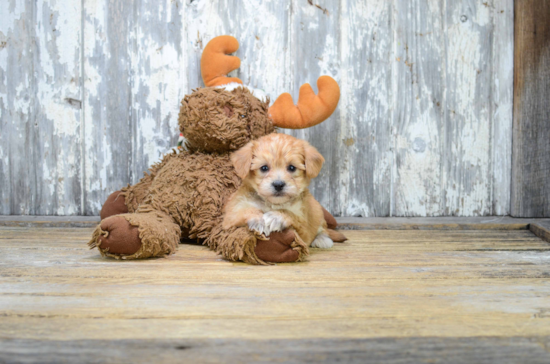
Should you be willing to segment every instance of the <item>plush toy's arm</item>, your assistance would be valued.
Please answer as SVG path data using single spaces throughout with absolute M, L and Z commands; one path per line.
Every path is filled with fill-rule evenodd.
M 211 235 L 207 238 L 205 243 L 224 258 L 231 261 L 243 261 L 250 264 L 263 265 L 271 263 L 275 263 L 296 262 L 304 260 L 309 253 L 308 247 L 292 229 L 287 229 L 282 232 L 272 232 L 267 239 L 261 239 L 253 232 L 246 227 L 232 228 L 227 230 L 222 228 L 221 224 L 212 230 Z

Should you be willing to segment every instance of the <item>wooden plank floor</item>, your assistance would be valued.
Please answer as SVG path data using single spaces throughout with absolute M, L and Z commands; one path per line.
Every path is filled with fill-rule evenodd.
M 63 358 L 69 361 L 92 362 L 171 360 L 186 358 L 204 362 L 267 361 L 364 362 L 365 358 L 386 363 L 429 360 L 433 362 L 471 362 L 479 356 L 478 362 L 550 362 L 550 245 L 527 230 L 437 230 L 433 231 L 391 230 L 346 231 L 350 240 L 329 250 L 313 249 L 308 262 L 263 267 L 224 261 L 203 246 L 183 245 L 172 257 L 140 261 L 117 261 L 101 258 L 96 251 L 89 251 L 85 244 L 91 233 L 90 228 L 29 228 L 1 227 L 0 235 L 0 362 L 59 362 Z

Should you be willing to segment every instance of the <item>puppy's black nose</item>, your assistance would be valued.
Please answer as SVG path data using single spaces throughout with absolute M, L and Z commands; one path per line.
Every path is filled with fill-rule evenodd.
M 278 192 L 282 191 L 286 184 L 285 182 L 280 180 L 275 180 L 277 181 L 272 182 L 272 184 L 275 190 Z

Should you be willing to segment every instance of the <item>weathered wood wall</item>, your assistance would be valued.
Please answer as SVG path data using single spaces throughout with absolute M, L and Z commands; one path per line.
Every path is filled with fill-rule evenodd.
M 126 184 L 137 182 L 144 170 L 177 142 L 178 101 L 193 88 L 201 86 L 199 62 L 203 47 L 214 35 L 231 34 L 240 39 L 242 67 L 236 74 L 247 84 L 265 90 L 272 98 L 287 90 L 296 97 L 299 86 L 306 82 L 314 84 L 319 75 L 329 74 L 341 84 L 342 98 L 336 113 L 323 124 L 294 134 L 309 140 L 325 155 L 327 163 L 312 188 L 317 199 L 338 216 L 375 216 L 503 215 L 510 213 L 513 65 L 513 0 L 306 0 L 283 2 L 276 0 L 137 0 L 133 1 L 103 0 L 8 0 L 0 2 L 0 214 L 97 214 L 106 195 Z

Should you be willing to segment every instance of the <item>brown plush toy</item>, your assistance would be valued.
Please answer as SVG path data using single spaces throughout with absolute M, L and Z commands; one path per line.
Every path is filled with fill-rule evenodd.
M 240 59 L 227 55 L 235 52 L 239 45 L 233 36 L 219 36 L 210 41 L 204 50 L 201 62 L 201 71 L 206 87 L 197 89 L 182 100 L 179 118 L 179 127 L 186 139 L 186 150 L 172 152 L 152 167 L 138 183 L 111 194 L 105 202 L 101 211 L 101 221 L 88 244 L 92 248 L 97 247 L 102 255 L 119 259 L 135 259 L 168 255 L 175 252 L 180 241 L 187 239 L 198 240 L 229 260 L 260 264 L 271 262 L 291 262 L 303 260 L 309 250 L 291 229 L 271 234 L 267 240 L 263 240 L 245 227 L 223 230 L 221 226 L 224 202 L 238 187 L 241 181 L 235 172 L 229 157 L 231 153 L 252 140 L 273 132 L 275 126 L 290 128 L 302 128 L 321 123 L 335 110 L 339 97 L 339 87 L 332 78 L 325 76 L 318 79 L 319 94 L 315 95 L 308 84 L 301 86 L 299 104 L 295 106 L 289 94 L 283 94 L 269 109 L 269 100 L 261 101 L 236 78 L 227 78 L 226 74 L 240 66 Z M 325 218 L 330 229 L 336 228 L 336 220 L 325 209 Z M 342 241 L 346 238 L 340 234 L 337 240 Z

